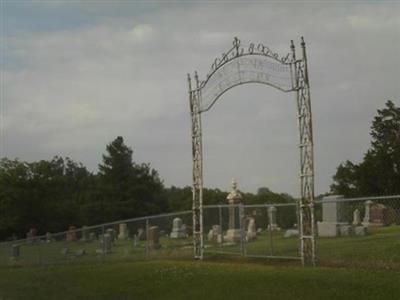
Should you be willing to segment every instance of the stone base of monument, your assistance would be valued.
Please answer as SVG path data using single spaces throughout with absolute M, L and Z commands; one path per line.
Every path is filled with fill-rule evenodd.
M 339 227 L 339 231 L 341 236 L 349 236 L 353 234 L 353 226 L 349 225 L 343 225 Z
M 368 234 L 368 227 L 364 226 L 356 226 L 355 225 L 354 230 L 355 235 L 362 236 L 363 236 L 367 234 Z
M 339 232 L 341 224 L 340 223 L 332 222 L 317 222 L 318 232 L 318 236 L 321 237 L 335 237 L 339 235 L 340 231 Z
M 221 234 L 214 234 L 214 231 L 213 233 L 211 229 L 208 235 L 208 242 L 215 243 L 221 243 L 223 242 L 223 238 Z
M 172 233 L 171 231 L 170 238 L 175 239 L 182 239 L 187 238 L 187 235 L 185 231 L 173 231 Z
M 224 241 L 235 243 L 240 242 L 241 240 L 241 230 L 239 229 L 228 229 L 226 235 L 224 237 Z
M 373 229 L 375 228 L 379 228 L 385 226 L 382 222 L 362 222 L 362 225 L 365 227 Z

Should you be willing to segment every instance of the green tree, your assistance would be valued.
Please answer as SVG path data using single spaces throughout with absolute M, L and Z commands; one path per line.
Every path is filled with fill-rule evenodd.
M 55 157 L 49 161 L 42 160 L 38 162 L 29 163 L 3 158 L 0 163 L 0 238 L 4 238 L 13 234 L 23 238 L 30 227 L 36 227 L 40 233 L 61 231 L 66 229 L 70 225 L 80 225 L 81 221 L 79 211 L 79 204 L 85 196 L 86 182 L 91 175 L 81 164 L 76 163 L 68 158 Z
M 371 130 L 371 138 L 372 136 L 371 146 L 364 156 L 363 161 L 359 164 L 354 164 L 348 161 L 344 164 L 339 165 L 333 178 L 334 182 L 331 186 L 331 192 L 348 196 L 390 195 L 400 193 L 400 107 L 396 107 L 392 101 L 387 101 L 385 107 L 377 112 L 372 123 Z
M 156 170 L 152 169 L 148 163 L 137 163 L 133 162 L 132 157 L 133 152 L 131 148 L 125 145 L 123 138 L 119 136 L 106 147 L 107 154 L 103 155 L 103 164 L 99 164 L 99 181 L 101 194 L 97 202 L 102 208 L 102 216 L 103 221 L 108 221 L 129 218 L 151 214 L 158 213 L 166 209 L 166 205 L 163 194 L 163 184 Z

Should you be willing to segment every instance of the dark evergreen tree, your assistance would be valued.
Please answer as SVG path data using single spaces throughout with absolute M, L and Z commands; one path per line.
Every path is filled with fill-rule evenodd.
M 379 110 L 372 123 L 371 130 L 371 147 L 364 156 L 363 161 L 359 164 L 354 164 L 348 161 L 344 164 L 339 165 L 336 173 L 333 178 L 335 180 L 331 186 L 331 192 L 348 196 L 362 196 L 383 195 L 400 194 L 400 107 L 396 107 L 392 101 L 387 101 L 384 109 Z
M 158 213 L 166 209 L 166 202 L 163 196 L 163 184 L 156 170 L 152 169 L 149 164 L 145 163 L 140 164 L 133 162 L 132 158 L 133 150 L 125 145 L 123 138 L 119 136 L 106 147 L 107 154 L 103 155 L 103 164 L 99 164 L 99 182 L 102 193 L 100 201 L 103 208 L 103 219 L 109 221 L 124 218 L 131 218 L 148 214 Z

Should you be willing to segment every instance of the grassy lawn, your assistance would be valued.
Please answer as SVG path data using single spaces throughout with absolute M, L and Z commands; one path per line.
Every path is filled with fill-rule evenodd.
M 0 268 L 0 299 L 160 299 L 364 299 L 399 299 L 400 291 L 400 273 L 392 271 L 367 271 L 351 269 L 325 268 L 303 268 L 295 266 L 270 266 L 239 262 L 222 263 L 216 262 L 173 261 L 151 261 L 147 262 L 119 262 L 99 264 L 67 265 L 48 267 Z
M 317 238 L 317 253 L 320 265 L 351 266 L 385 269 L 395 269 L 400 270 L 400 226 L 390 226 L 376 229 L 372 234 L 365 236 L 355 236 L 331 238 Z M 112 249 L 112 253 L 105 256 L 95 252 L 101 248 L 100 243 L 96 241 L 90 243 L 80 242 L 68 242 L 64 240 L 50 243 L 39 243 L 31 245 L 22 244 L 20 250 L 20 256 L 15 263 L 16 266 L 23 266 L 41 263 L 40 264 L 98 262 L 125 260 L 129 261 L 136 260 L 144 260 L 146 256 L 146 245 L 144 240 L 134 244 L 132 240 L 117 240 L 115 245 Z M 265 231 L 254 241 L 246 244 L 246 255 L 268 255 L 298 257 L 298 238 L 283 238 L 284 231 L 272 233 Z M 193 253 L 191 239 L 170 239 L 163 236 L 160 240 L 162 248 L 147 252 L 147 258 L 167 259 L 172 258 L 191 258 Z M 206 248 L 206 257 L 216 252 L 235 253 L 240 254 L 240 244 L 227 245 L 209 244 Z M 11 248 L 9 244 L 7 247 L 0 247 L 0 266 L 10 265 L 10 258 Z M 85 249 L 85 256 L 75 256 L 76 251 Z M 62 248 L 69 247 L 69 255 L 62 254 Z

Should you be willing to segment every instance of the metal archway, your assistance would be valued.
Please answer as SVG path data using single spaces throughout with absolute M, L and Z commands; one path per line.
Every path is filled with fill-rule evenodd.
M 220 58 L 216 58 L 205 80 L 200 81 L 196 71 L 194 77 L 194 86 L 189 73 L 188 76 L 190 108 L 192 124 L 191 130 L 192 134 L 193 180 L 193 228 L 194 258 L 203 260 L 203 164 L 202 141 L 201 114 L 208 111 L 225 92 L 239 85 L 254 82 L 268 85 L 284 92 L 292 92 L 296 94 L 298 118 L 300 162 L 300 171 L 299 175 L 301 194 L 299 201 L 300 241 L 300 254 L 303 265 L 315 265 L 315 238 L 314 205 L 314 169 L 312 119 L 310 95 L 310 90 L 305 43 L 301 36 L 302 57 L 297 59 L 293 40 L 290 45 L 291 53 L 281 57 L 262 44 L 255 46 L 252 42 L 246 47 L 242 46 L 240 40 L 235 37 L 233 43 L 233 47 Z

